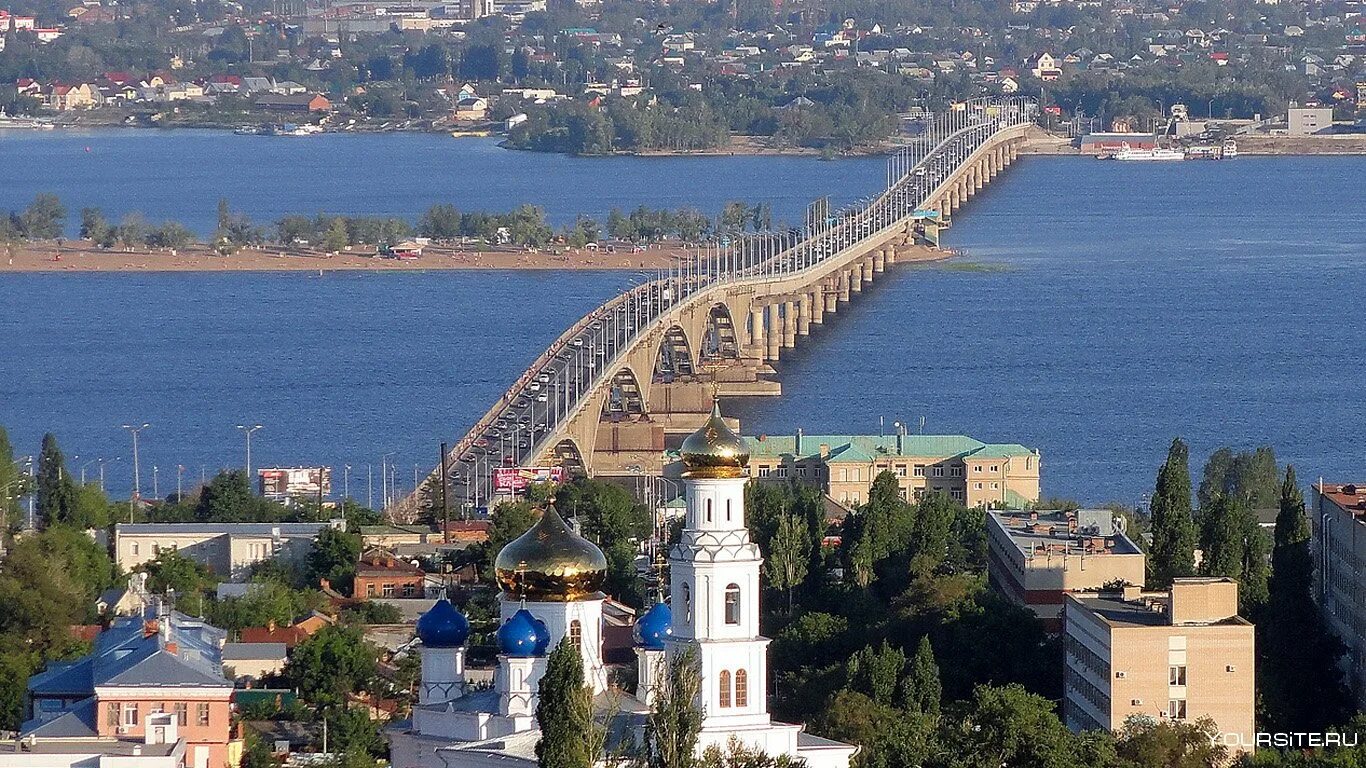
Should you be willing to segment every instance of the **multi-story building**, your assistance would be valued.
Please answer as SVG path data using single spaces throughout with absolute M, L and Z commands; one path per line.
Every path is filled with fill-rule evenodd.
M 746 438 L 749 476 L 759 480 L 794 480 L 818 485 L 831 498 L 849 508 L 864 503 L 874 478 L 882 471 L 890 471 L 897 478 L 903 497 L 911 501 L 929 492 L 945 493 L 969 506 L 1025 507 L 1039 499 L 1040 453 L 1019 444 L 988 444 L 962 435 L 806 435 L 800 432 L 794 435 L 764 435 Z
M 1119 583 L 1142 587 L 1145 580 L 1145 557 L 1140 548 L 1127 537 L 1112 511 L 1102 509 L 1053 511 L 993 510 L 988 515 L 988 577 L 994 589 L 1033 612 L 1050 632 L 1061 631 L 1065 594 L 1096 589 Z
M 324 523 L 160 523 L 116 524 L 114 535 L 114 551 L 117 564 L 123 571 L 128 571 L 153 560 L 164 550 L 173 550 L 208 567 L 220 576 L 232 579 L 245 577 L 253 564 L 276 557 L 298 562 L 310 552 L 317 536 L 325 528 L 343 529 L 346 521 L 337 519 Z
M 151 611 L 143 616 L 120 618 L 95 638 L 93 653 L 76 661 L 52 663 L 28 680 L 27 701 L 29 719 L 22 725 L 18 739 L 0 746 L 0 767 L 133 766 L 140 768 L 204 768 L 238 765 L 243 743 L 232 737 L 230 702 L 234 687 L 223 675 L 220 653 L 224 632 L 180 613 Z
M 1346 647 L 1352 687 L 1356 693 L 1359 706 L 1366 706 L 1366 569 L 1366 484 L 1331 485 L 1320 482 L 1311 489 L 1310 518 L 1314 559 L 1315 594 L 1330 629 Z
M 1254 743 L 1254 626 L 1238 615 L 1238 582 L 1228 578 L 1177 578 L 1169 592 L 1144 592 L 1138 586 L 1092 594 L 1065 594 L 1065 678 L 1064 720 L 1072 730 L 1102 729 L 1119 731 L 1132 716 L 1162 720 L 1193 721 L 1207 717 L 1216 724 L 1219 740 L 1233 751 L 1251 750 Z

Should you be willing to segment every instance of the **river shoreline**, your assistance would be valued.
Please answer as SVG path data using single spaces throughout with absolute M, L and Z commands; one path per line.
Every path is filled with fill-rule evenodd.
M 694 150 L 623 150 L 597 155 L 582 155 L 576 157 L 624 157 L 661 158 L 765 156 L 820 158 L 832 160 L 889 155 L 904 145 L 889 141 L 870 146 L 836 151 L 809 147 L 775 146 L 764 136 L 732 135 L 727 146 Z M 1240 154 L 1266 156 L 1366 155 L 1366 133 L 1360 134 L 1334 134 L 1318 136 L 1236 135 Z M 176 130 L 180 129 L 232 131 L 239 123 L 221 121 L 148 124 L 143 122 L 129 123 L 122 120 L 92 120 L 90 114 L 76 114 L 64 122 L 65 115 L 58 115 L 53 123 L 57 130 L 95 130 L 122 129 L 133 131 Z M 476 137 L 498 137 L 498 132 L 479 132 L 460 135 L 450 126 L 421 125 L 413 122 L 386 121 L 376 125 L 360 122 L 332 127 L 327 133 L 364 134 L 406 134 L 451 135 L 453 140 Z M 1047 133 L 1040 129 L 1035 131 L 1020 153 L 1030 155 L 1081 155 L 1080 149 L 1072 145 L 1071 139 Z M 498 146 L 506 150 L 533 153 L 537 151 L 509 146 L 504 138 L 499 139 Z M 0 125 L 0 139 L 10 132 L 28 131 L 32 129 Z

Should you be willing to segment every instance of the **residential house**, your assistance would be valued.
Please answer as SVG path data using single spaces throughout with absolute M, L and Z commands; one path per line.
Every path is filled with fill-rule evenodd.
M 1062 70 L 1058 63 L 1052 55 L 1046 52 L 1041 52 L 1027 63 L 1030 72 L 1037 78 L 1046 82 L 1056 80 L 1062 75 Z
M 272 643 L 281 643 L 291 649 L 301 642 L 324 628 L 335 624 L 337 619 L 314 610 L 287 626 L 279 626 L 272 620 L 264 627 L 243 628 L 240 633 L 240 642 L 249 644 Z
M 73 661 L 55 661 L 29 679 L 27 690 L 28 714 L 17 739 L 0 743 L 0 768 L 41 766 L 48 768 L 127 765 L 142 768 L 172 768 L 238 765 L 243 743 L 232 735 L 230 705 L 234 685 L 222 675 L 220 651 L 224 631 L 177 612 L 153 610 L 144 615 L 116 619 L 107 630 L 96 636 L 92 653 Z
M 257 97 L 254 102 L 255 107 L 263 110 L 281 112 L 314 113 L 326 112 L 331 110 L 331 102 L 324 96 L 320 94 L 298 93 L 287 95 L 268 93 Z
M 353 593 L 357 598 L 392 597 L 410 598 L 424 596 L 425 572 L 419 567 L 395 556 L 393 552 L 385 548 L 373 547 L 362 554 L 357 565 L 353 585 Z
M 257 680 L 269 675 L 276 675 L 282 672 L 287 661 L 288 648 L 284 642 L 239 642 L 223 644 L 221 653 L 224 675 L 236 680 L 246 679 Z

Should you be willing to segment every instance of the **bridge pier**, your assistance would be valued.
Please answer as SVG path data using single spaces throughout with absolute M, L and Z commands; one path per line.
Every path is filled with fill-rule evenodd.
M 766 355 L 767 349 L 764 337 L 764 311 L 762 306 L 753 305 L 750 309 L 750 347 L 751 355 L 762 361 Z
M 864 258 L 863 263 L 863 280 L 865 284 L 871 285 L 874 281 L 874 266 L 875 256 L 870 255 Z
M 840 293 L 837 285 L 830 290 L 826 290 L 824 298 L 825 302 L 825 311 L 834 314 L 838 312 L 838 303 L 840 299 Z
M 790 300 L 783 303 L 783 330 L 782 343 L 783 347 L 790 349 L 795 347 L 797 332 L 797 321 L 796 304 Z
M 863 285 L 862 270 L 862 263 L 851 265 L 848 276 L 849 289 L 851 293 L 861 293 Z
M 874 273 L 881 273 L 885 271 L 885 249 L 880 248 L 874 251 L 872 261 Z
M 824 311 L 826 299 L 822 287 L 818 284 L 817 288 L 809 295 L 809 304 L 811 311 L 811 323 L 816 324 L 823 324 L 824 318 Z
M 808 336 L 810 333 L 811 317 L 811 295 L 808 293 L 804 293 L 799 296 L 797 307 L 797 335 L 802 336 Z
M 767 359 L 777 362 L 780 358 L 780 348 L 782 339 L 781 320 L 779 313 L 779 304 L 770 304 L 765 307 L 768 334 L 767 339 Z
M 885 254 L 884 261 L 885 267 L 890 267 L 895 264 L 896 256 L 896 250 L 894 246 L 888 246 L 885 250 Z

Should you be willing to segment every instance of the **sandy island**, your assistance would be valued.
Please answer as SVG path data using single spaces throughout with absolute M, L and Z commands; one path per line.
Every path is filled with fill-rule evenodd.
M 685 252 L 679 246 L 651 246 L 635 252 L 618 249 L 615 253 L 588 249 L 471 251 L 439 246 L 427 247 L 418 259 L 379 258 L 362 251 L 335 254 L 277 249 L 244 249 L 228 257 L 219 256 L 201 243 L 176 252 L 154 249 L 99 249 L 87 241 L 66 241 L 60 247 L 54 242 L 9 244 L 0 249 L 0 273 L 172 272 L 279 271 L 367 271 L 376 272 L 450 270 L 631 270 L 652 271 L 666 267 Z M 949 258 L 954 252 L 919 245 L 898 257 L 904 261 L 927 262 Z

